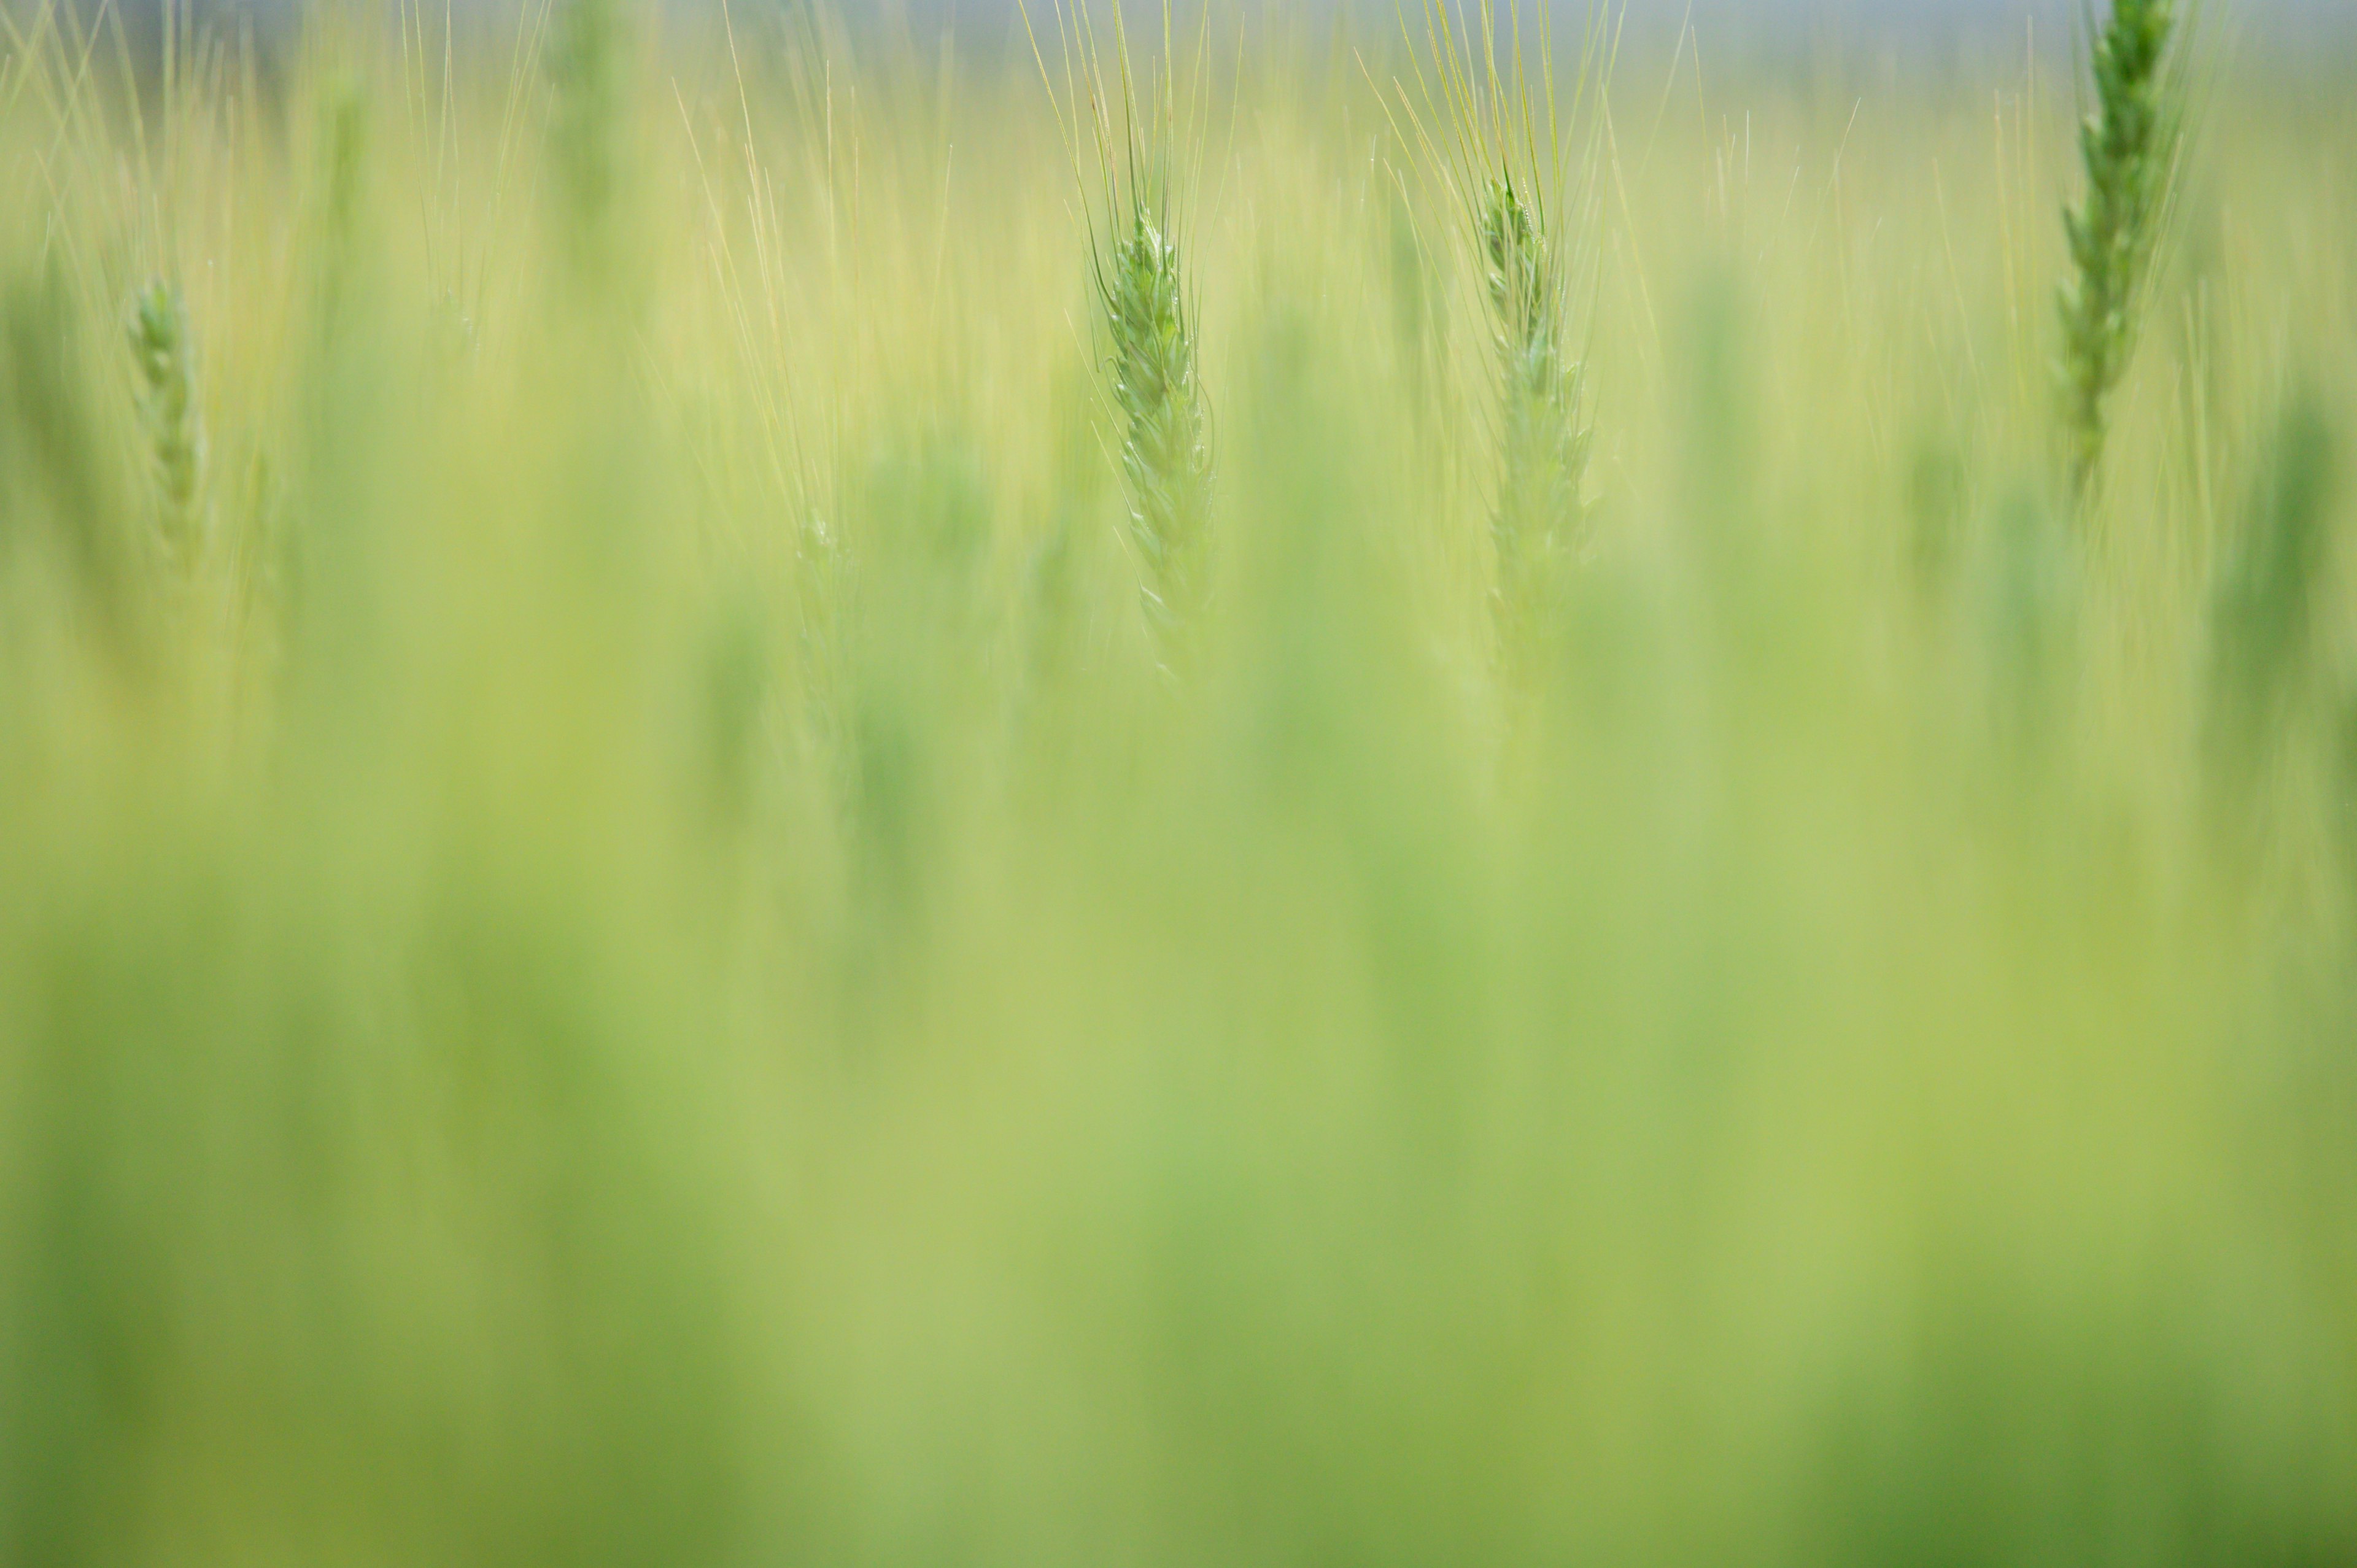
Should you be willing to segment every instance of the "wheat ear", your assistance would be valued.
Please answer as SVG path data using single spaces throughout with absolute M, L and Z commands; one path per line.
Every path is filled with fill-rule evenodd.
M 1163 4 L 1163 59 L 1140 89 L 1120 7 L 1113 8 L 1109 40 L 1100 31 L 1086 0 L 1055 1 L 1056 40 L 1065 76 L 1060 91 L 1032 29 L 1028 5 L 1017 3 L 1060 124 L 1086 216 L 1094 292 L 1105 340 L 1109 397 L 1119 424 L 1120 464 L 1128 499 L 1128 536 L 1141 567 L 1141 603 L 1160 667 L 1174 679 L 1184 676 L 1211 597 L 1212 571 L 1211 421 L 1200 371 L 1197 328 L 1174 195 L 1179 183 L 1180 104 L 1176 83 L 1170 7 Z M 1191 113 L 1204 83 L 1200 71 L 1186 98 Z
M 2134 351 L 2141 311 L 2141 294 L 2165 210 L 2185 126 L 2187 81 L 2178 43 L 2183 29 L 2179 0 L 2117 0 L 2094 38 L 2093 53 L 2093 105 L 2081 124 L 2079 141 L 2086 182 L 2081 199 L 2064 214 L 2072 270 L 2059 292 L 2063 339 L 2061 366 L 2069 460 L 2074 493 L 2083 500 L 2092 489 L 2106 440 L 2108 402 Z
M 136 374 L 135 398 L 158 496 L 161 542 L 166 560 L 181 572 L 192 568 L 202 544 L 198 501 L 205 451 L 204 434 L 194 393 L 193 352 L 188 317 L 178 292 L 158 278 L 137 295 L 125 325 Z

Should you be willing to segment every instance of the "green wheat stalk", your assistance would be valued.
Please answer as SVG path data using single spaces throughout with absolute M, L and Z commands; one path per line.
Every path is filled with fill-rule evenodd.
M 135 395 L 159 506 L 161 544 L 167 563 L 183 573 L 192 568 L 202 545 L 199 499 L 206 443 L 194 392 L 193 350 L 187 312 L 178 291 L 160 278 L 150 283 L 137 296 L 124 324 L 136 375 Z
M 2083 195 L 2063 215 L 2072 270 L 2059 290 L 2063 344 L 2061 367 L 2069 459 L 2074 493 L 2083 501 L 2093 489 L 2108 432 L 2107 404 L 2133 354 L 2138 335 L 2144 287 L 2160 233 L 2185 134 L 2190 85 L 2185 68 L 2188 17 L 2179 0 L 2115 0 L 2108 18 L 2094 33 L 2093 61 L 2093 106 L 2081 123 L 2079 141 L 2085 178 Z
M 557 12 L 550 51 L 552 152 L 562 218 L 576 265 L 592 275 L 612 260 L 617 237 L 611 231 L 619 184 L 619 136 L 626 106 L 621 17 L 618 0 L 565 0 Z
M 121 672 L 136 677 L 146 673 L 150 630 L 130 543 L 120 523 L 126 510 L 113 481 L 116 465 L 102 455 L 100 427 L 87 404 L 78 319 L 70 280 L 53 254 L 38 276 L 11 276 L 0 289 L 0 454 L 8 459 L 0 466 L 0 564 L 31 518 L 48 517 L 87 623 L 108 659 Z
M 2314 679 L 2319 660 L 2317 628 L 2330 615 L 2322 588 L 2330 574 L 2336 461 L 2331 429 L 2313 396 L 2304 394 L 2286 407 L 2246 505 L 2246 525 L 2218 572 L 2209 610 L 2210 674 L 2207 712 L 2208 765 L 2222 806 L 2238 804 L 2266 766 L 2276 736 Z
M 1480 0 L 1469 20 L 1451 0 L 1423 0 L 1423 39 L 1407 38 L 1415 88 L 1394 84 L 1410 138 L 1460 222 L 1482 290 L 1481 305 L 1492 345 L 1497 475 L 1490 529 L 1496 564 L 1491 602 L 1501 663 L 1519 667 L 1547 623 L 1558 571 L 1586 542 L 1582 491 L 1593 439 L 1587 417 L 1588 355 L 1576 322 L 1597 272 L 1595 181 L 1601 117 L 1591 112 L 1609 66 L 1609 16 L 1601 6 L 1590 10 L 1568 105 L 1559 103 L 1550 27 L 1542 9 L 1535 24 L 1536 81 L 1527 59 L 1519 0 L 1510 0 L 1502 15 L 1491 0 Z
M 1199 378 L 1194 331 L 1186 303 L 1178 246 L 1140 204 L 1133 212 L 1129 234 L 1116 242 L 1097 283 L 1112 341 L 1111 391 L 1123 422 L 1121 465 L 1130 500 L 1131 537 L 1146 569 L 1142 602 L 1166 666 L 1171 666 L 1208 598 L 1211 465 L 1207 409 Z
M 1120 466 L 1128 499 L 1128 536 L 1141 566 L 1141 604 L 1161 668 L 1173 678 L 1184 675 L 1211 596 L 1211 416 L 1200 377 L 1197 329 L 1174 199 L 1181 141 L 1169 5 L 1164 0 L 1162 59 L 1140 89 L 1121 11 L 1114 7 L 1110 44 L 1114 78 L 1108 84 L 1099 32 L 1085 0 L 1067 11 L 1059 0 L 1054 12 L 1066 82 L 1060 95 L 1035 34 L 1030 35 L 1081 187 L 1089 235 L 1092 284 L 1106 344 L 1107 390 L 1120 426 Z M 1080 152 L 1085 144 L 1094 156 L 1092 172 Z
M 1479 235 L 1496 355 L 1501 429 L 1500 487 L 1491 522 L 1498 572 L 1494 595 L 1504 646 L 1512 647 L 1542 617 L 1555 564 L 1573 553 L 1584 521 L 1580 493 L 1592 434 L 1582 419 L 1586 363 L 1568 345 L 1566 278 L 1559 250 L 1548 241 L 1544 209 L 1524 199 L 1508 170 L 1491 181 L 1481 209 Z

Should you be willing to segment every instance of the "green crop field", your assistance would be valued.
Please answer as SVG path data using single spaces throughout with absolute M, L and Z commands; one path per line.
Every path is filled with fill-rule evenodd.
M 1307 1568 L 2357 1563 L 2357 58 L 2274 53 L 2220 5 L 2105 0 L 2072 40 L 2020 36 L 1961 61 L 1843 48 L 1745 59 L 1702 30 L 1426 4 L 1158 11 L 1029 0 L 1028 24 L 938 34 L 800 1 L 651 15 L 614 0 L 533 0 L 519 13 L 321 4 L 290 31 L 8 0 L 0 29 L 0 1564 Z

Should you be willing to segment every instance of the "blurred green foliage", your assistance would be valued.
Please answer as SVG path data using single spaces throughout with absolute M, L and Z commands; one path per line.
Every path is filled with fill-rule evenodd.
M 438 17 L 320 18 L 276 70 L 222 40 L 183 40 L 169 75 L 89 71 L 63 12 L 16 12 L 0 55 L 0 1563 L 2336 1563 L 2357 1555 L 2357 656 L 2351 641 L 2357 145 L 2346 103 L 2231 72 L 2181 199 L 2202 245 L 2159 281 L 2144 352 L 2112 400 L 2106 483 L 2075 527 L 2049 380 L 2067 93 L 2013 74 L 1814 83 L 1624 61 L 1602 165 L 1583 540 L 1508 694 L 1493 639 L 1494 363 L 1482 298 L 1379 112 L 1387 33 L 1345 70 L 1282 24 L 1216 69 L 1189 263 L 1220 460 L 1198 655 L 1170 681 L 1144 614 L 1069 165 L 1030 68 L 865 51 L 822 18 L 733 16 L 733 40 L 560 0 L 560 15 L 446 49 Z

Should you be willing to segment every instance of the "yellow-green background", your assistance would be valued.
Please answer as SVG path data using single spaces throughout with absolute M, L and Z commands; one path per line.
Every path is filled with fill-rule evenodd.
M 1342 32 L 1225 13 L 1213 31 L 1182 230 L 1214 420 L 1217 586 L 1203 670 L 1179 691 L 1157 673 L 1138 609 L 1077 188 L 1028 54 L 911 48 L 791 9 L 695 20 L 533 9 L 502 21 L 327 12 L 276 41 L 95 25 L 13 0 L 0 85 L 0 1563 L 264 1564 L 2333 1564 L 2357 1552 L 2357 123 L 2332 60 L 2221 56 L 2094 505 L 2074 510 L 2057 475 L 2054 297 L 2074 155 L 2067 61 L 1993 48 L 1974 64 L 1631 50 L 1613 70 L 1594 226 L 1591 522 L 1533 692 L 1500 689 L 1488 607 L 1488 349 L 1463 239 L 1383 108 L 1408 56 L 1383 18 Z M 153 276 L 184 297 L 206 448 L 194 562 L 165 553 L 124 322 Z M 2302 522 L 2320 542 L 2288 578 L 2247 564 Z

